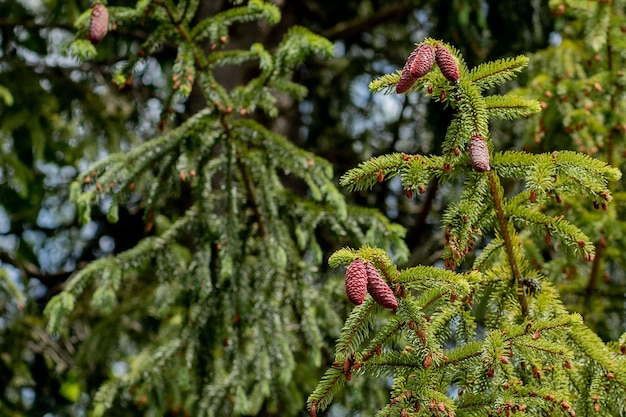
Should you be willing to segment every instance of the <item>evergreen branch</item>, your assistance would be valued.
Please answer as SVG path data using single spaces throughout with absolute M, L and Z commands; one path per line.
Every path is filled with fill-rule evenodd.
M 400 174 L 405 162 L 405 155 L 400 153 L 394 153 L 372 158 L 370 160 L 360 163 L 357 167 L 350 170 L 343 175 L 340 179 L 340 185 L 347 186 L 350 191 L 358 191 L 366 189 L 371 189 L 376 184 L 383 180 L 392 178 Z
M 466 361 L 480 357 L 483 351 L 483 342 L 474 341 L 444 351 L 445 359 L 437 364 L 436 367 L 441 368 L 453 365 L 457 365 Z
M 495 401 L 493 395 L 486 393 L 475 394 L 471 393 L 467 393 L 457 399 L 457 415 L 460 417 L 482 417 L 491 413 L 492 413 L 492 408 Z
M 123 389 L 135 385 L 139 380 L 144 379 L 153 378 L 163 374 L 163 371 L 169 361 L 181 348 L 183 341 L 176 337 L 165 344 L 156 345 L 149 349 L 145 349 L 130 362 L 130 371 L 126 373 L 118 379 L 112 379 L 104 383 L 95 394 L 94 403 L 95 401 L 94 416 L 103 416 L 107 410 L 111 408 L 118 392 Z
M 463 170 L 466 166 L 466 159 L 458 158 L 454 160 L 446 157 L 432 155 L 426 156 L 401 154 L 404 156 L 405 162 L 402 172 L 402 183 L 405 190 L 416 190 L 423 193 L 426 187 L 434 178 L 453 177 L 453 175 Z
M 475 85 L 468 81 L 461 81 L 457 86 L 455 94 L 458 101 L 458 107 L 457 116 L 460 120 L 461 126 L 471 129 L 471 135 L 467 138 L 468 142 L 471 136 L 477 135 L 487 139 L 489 135 L 488 126 L 488 114 L 485 101 L 479 90 Z
M 562 356 L 566 354 L 566 351 L 563 350 L 563 344 L 560 342 L 552 342 L 545 340 L 539 339 L 535 341 L 516 341 L 513 345 L 517 348 L 521 347 L 532 350 L 539 351 L 546 353 L 552 356 Z
M 73 185 L 72 195 L 74 200 L 79 206 L 81 210 L 86 211 L 85 205 L 92 204 L 94 199 L 99 195 L 103 184 L 107 187 L 110 183 L 121 184 L 116 190 L 111 190 L 114 199 L 119 199 L 121 193 L 125 192 L 129 185 L 146 172 L 146 169 L 156 162 L 170 154 L 184 141 L 195 136 L 203 130 L 210 130 L 216 122 L 210 109 L 204 109 L 190 118 L 177 128 L 166 134 L 144 143 L 127 153 L 120 153 L 111 155 L 107 158 L 93 164 L 78 176 L 87 184 L 86 190 L 81 193 L 79 188 L 80 184 Z M 95 177 L 98 181 L 93 181 L 91 177 Z M 154 185 L 161 185 L 160 181 Z M 171 163 L 176 162 L 172 158 Z
M 351 356 L 353 352 L 357 351 L 358 347 L 369 333 L 374 318 L 372 313 L 377 310 L 378 305 L 371 297 L 367 297 L 363 304 L 356 306 L 346 320 L 336 344 L 335 360 L 342 363 L 347 357 Z
M 280 156 L 280 167 L 287 173 L 298 176 L 306 182 L 313 199 L 319 201 L 325 200 L 333 206 L 339 219 L 347 219 L 347 207 L 343 197 L 332 182 L 333 173 L 332 167 L 327 161 L 301 149 L 281 135 L 275 133 L 255 121 L 247 119 L 232 120 L 232 129 L 239 132 L 238 138 L 249 142 L 253 146 L 262 146 L 268 155 L 275 157 Z M 260 142 L 259 138 L 264 138 Z
M 331 267 L 335 268 L 341 265 L 347 265 L 351 263 L 357 256 L 356 251 L 350 248 L 344 248 L 336 251 L 330 256 L 328 262 Z
M 205 70 L 207 67 L 207 63 L 204 55 L 195 45 L 190 35 L 186 22 L 182 22 L 185 18 L 184 14 L 180 16 L 176 16 L 175 6 L 169 0 L 153 0 L 155 4 L 160 5 L 166 12 L 173 26 L 167 27 L 168 31 L 172 31 L 172 28 L 180 37 L 184 41 L 190 45 L 194 45 L 193 52 L 194 50 L 194 60 L 197 67 L 201 70 Z
M 383 75 L 372 81 L 368 85 L 370 92 L 374 93 L 378 92 L 382 92 L 385 94 L 396 94 L 396 85 L 400 77 L 400 72 L 399 70 L 393 73 Z M 414 87 L 409 91 L 415 89 L 415 85 Z
M 396 263 L 400 264 L 406 262 L 410 253 L 404 238 L 407 232 L 402 226 L 390 222 L 389 218 L 376 209 L 371 208 L 351 207 L 349 205 L 348 217 L 354 221 L 356 226 L 367 227 L 367 230 L 361 241 L 370 246 L 381 248 L 385 253 L 392 253 Z
M 465 295 L 469 293 L 470 287 L 468 280 L 477 281 L 479 272 L 475 271 L 469 274 L 459 274 L 452 271 L 434 267 L 426 266 L 418 266 L 404 269 L 393 281 L 405 285 L 407 289 L 412 288 L 424 290 L 435 287 L 441 288 L 446 292 L 456 292 L 461 295 Z
M 378 376 L 390 373 L 393 370 L 400 373 L 417 372 L 423 369 L 422 359 L 416 351 L 406 350 L 400 352 L 392 350 L 388 350 L 376 356 L 372 357 L 369 361 L 364 364 L 368 369 L 372 369 Z M 399 368 L 407 368 L 405 369 L 399 370 Z
M 536 155 L 520 151 L 510 151 L 498 152 L 494 153 L 491 159 L 492 168 L 497 171 L 499 176 L 503 178 L 518 179 L 523 179 L 528 176 L 536 161 Z
M 590 359 L 596 362 L 608 372 L 611 372 L 609 379 L 614 379 L 621 389 L 626 392 L 626 362 L 622 356 L 618 356 L 609 350 L 599 337 L 586 326 L 584 324 L 580 316 L 574 315 L 575 319 L 572 327 L 572 331 L 568 334 L 570 340 Z
M 498 235 L 483 248 L 481 252 L 476 258 L 471 268 L 477 270 L 482 270 L 486 268 L 489 262 L 493 262 L 491 257 L 495 256 L 504 246 L 504 243 L 500 237 Z
M 585 21 L 585 41 L 587 45 L 590 45 L 593 51 L 598 52 L 609 43 L 608 42 L 609 26 L 610 28 L 613 7 L 609 4 L 603 4 L 599 2 L 595 11 Z
M 413 301 L 415 305 L 420 311 L 424 311 L 430 307 L 434 307 L 440 301 L 444 301 L 444 295 L 451 293 L 454 289 L 452 291 L 442 286 L 435 286 L 435 287 L 426 289 L 419 294 Z
M 598 194 L 605 192 L 608 197 L 607 182 L 619 180 L 622 175 L 620 170 L 600 160 L 592 158 L 588 155 L 571 151 L 561 151 L 553 153 L 554 162 L 557 170 L 557 175 L 564 175 L 573 182 L 578 183 L 582 187 Z
M 489 117 L 495 117 L 501 119 L 508 120 L 524 118 L 541 111 L 541 107 L 539 102 L 535 100 L 529 100 L 519 96 L 511 95 L 493 95 L 485 97 L 485 105 L 489 115 Z
M 359 357 L 361 361 L 365 362 L 371 358 L 372 356 L 380 354 L 384 346 L 388 344 L 391 339 L 399 333 L 406 325 L 406 321 L 401 321 L 396 317 L 394 317 L 383 326 L 371 340 L 367 347 Z
M 585 260 L 591 260 L 595 249 L 594 245 L 581 229 L 560 217 L 554 218 L 537 211 L 517 205 L 507 204 L 505 208 L 506 215 L 512 220 L 524 226 L 535 226 L 534 229 L 543 236 L 547 230 L 551 235 L 558 236 L 563 242 L 565 247 L 571 250 L 573 253 L 578 254 Z
M 9 299 L 13 299 L 20 310 L 25 306 L 25 298 L 23 292 L 19 288 L 15 281 L 11 278 L 9 276 L 6 269 L 2 269 L 0 272 L 0 289 L 2 289 L 9 295 Z M 36 265 L 28 264 L 34 267 Z M 0 256 L 4 256 L 3 252 Z M 2 259 L 3 263 L 6 259 Z M 25 273 L 24 269 L 21 270 Z
M 480 64 L 472 69 L 469 74 L 469 78 L 479 90 L 485 90 L 505 82 L 514 78 L 516 74 L 528 65 L 529 61 L 527 57 L 521 55 L 514 58 L 507 58 Z
M 445 227 L 446 246 L 444 250 L 444 259 L 452 264 L 456 264 L 474 248 L 476 237 L 482 234 L 481 230 L 493 222 L 496 215 L 492 206 L 484 203 L 490 196 L 489 179 L 484 175 L 468 175 L 459 203 L 449 205 L 442 217 L 442 222 Z
M 277 48 L 275 55 L 275 72 L 274 77 L 285 77 L 295 66 L 303 61 L 310 54 L 318 54 L 325 57 L 332 56 L 334 49 L 333 44 L 328 40 L 320 36 L 301 26 L 292 26 L 285 35 Z
M 453 337 L 453 329 L 455 326 L 455 321 L 459 316 L 459 312 L 461 303 L 456 303 L 456 293 L 452 293 L 449 297 L 444 297 L 442 293 L 437 299 L 431 296 L 433 301 L 437 301 L 437 303 L 432 303 L 432 308 L 428 308 L 431 313 L 426 330 L 427 339 L 429 342 L 429 348 L 433 351 L 437 351 L 446 346 L 447 342 Z M 439 354 L 437 354 L 437 361 L 439 361 Z
M 161 236 L 144 238 L 134 247 L 113 257 L 109 256 L 93 261 L 72 276 L 63 291 L 52 298 L 48 303 L 43 314 L 48 317 L 48 332 L 55 333 L 60 331 L 64 317 L 74 309 L 76 299 L 99 274 L 112 268 L 112 264 L 117 268 L 126 268 L 130 265 L 137 265 L 148 256 L 154 257 L 171 242 L 184 232 L 191 222 L 195 220 L 197 211 L 194 205 Z
M 218 53 L 214 53 L 209 55 L 207 60 L 207 64 L 213 67 L 232 66 L 230 65 L 236 66 L 243 65 L 245 62 L 257 59 L 259 59 L 259 55 L 257 51 L 251 50 L 230 50 L 226 51 L 221 51 Z
M 276 5 L 266 2 L 258 0 L 252 0 L 245 6 L 231 8 L 216 14 L 201 21 L 196 25 L 190 33 L 190 38 L 197 42 L 207 39 L 214 44 L 220 40 L 220 37 L 226 35 L 229 27 L 236 23 L 244 23 L 264 18 L 270 24 L 276 24 L 280 19 L 280 10 Z
M 616 169 L 601 161 L 592 158 L 585 154 L 569 151 L 564 151 L 534 155 L 521 152 L 507 151 L 503 153 L 497 153 L 492 160 L 492 166 L 497 170 L 499 175 L 507 178 L 522 179 L 526 180 L 528 188 L 538 195 L 542 195 L 558 188 L 574 187 L 581 191 L 591 195 L 596 202 L 606 204 L 611 198 L 606 184 L 610 181 L 616 181 L 621 177 L 621 173 Z
M 323 411 L 332 401 L 335 396 L 346 382 L 342 368 L 334 366 L 327 369 L 312 394 L 307 398 L 307 406 L 313 416 L 318 411 Z
M 471 129 L 469 129 L 467 124 L 461 123 L 460 117 L 454 117 L 451 121 L 447 128 L 445 138 L 442 144 L 442 151 L 444 155 L 450 155 L 455 153 L 455 152 L 460 154 L 461 150 L 465 149 L 470 140 L 472 133 Z
M 409 325 L 411 332 L 419 335 L 422 339 L 425 338 L 425 333 L 423 333 L 423 328 L 425 325 L 425 315 L 421 306 L 417 305 L 414 298 L 411 294 L 407 294 L 407 296 L 399 299 L 399 306 L 396 314 Z M 411 341 L 415 341 L 413 333 L 409 338 Z M 421 340 L 421 345 L 426 345 L 426 340 Z M 418 342 L 413 344 L 417 346 Z

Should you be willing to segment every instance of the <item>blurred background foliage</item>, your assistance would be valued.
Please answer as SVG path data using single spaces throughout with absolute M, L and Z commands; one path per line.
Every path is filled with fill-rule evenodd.
M 91 223 L 79 225 L 76 208 L 69 200 L 69 183 L 91 163 L 115 152 L 128 150 L 157 134 L 165 123 L 175 127 L 206 105 L 195 87 L 186 101 L 173 101 L 170 94 L 176 55 L 176 46 L 164 44 L 158 53 L 136 65 L 134 78 L 113 84 L 114 72 L 138 51 L 139 45 L 149 37 L 151 27 L 139 23 L 114 30 L 97 47 L 95 57 L 79 63 L 66 50 L 76 31 L 74 24 L 92 5 L 90 1 L 0 0 L 0 260 L 2 264 L 0 289 L 0 416 L 84 416 L 96 389 L 118 370 L 121 362 L 92 362 L 98 343 L 85 344 L 90 332 L 100 332 L 106 338 L 107 321 L 90 313 L 88 301 L 77 309 L 84 319 L 63 336 L 47 334 L 42 312 L 49 300 L 61 290 L 71 275 L 94 259 L 128 250 L 148 233 L 139 195 L 120 209 L 118 223 L 107 223 L 105 211 L 93 210 Z M 591 54 L 585 33 L 575 19 L 554 15 L 559 6 L 546 1 L 446 0 L 350 0 L 336 3 L 307 0 L 276 1 L 283 19 L 272 27 L 253 22 L 235 25 L 229 43 L 235 47 L 260 42 L 270 51 L 293 24 L 301 25 L 329 39 L 336 49 L 333 58 L 309 59 L 297 68 L 295 80 L 310 90 L 303 102 L 278 101 L 280 116 L 263 122 L 302 148 L 332 162 L 336 177 L 372 155 L 394 152 L 437 153 L 449 116 L 423 97 L 370 95 L 367 85 L 374 78 L 402 67 L 414 44 L 428 36 L 450 42 L 462 52 L 470 67 L 486 60 L 522 54 L 531 56 L 531 68 L 519 78 L 519 88 L 533 82 L 528 95 L 545 95 L 546 84 L 563 70 L 552 65 L 556 60 L 581 59 L 566 65 L 578 66 Z M 431 185 L 425 194 L 406 198 L 398 182 L 385 182 L 370 192 L 344 194 L 354 204 L 376 208 L 408 230 L 409 264 L 432 264 L 439 261 L 444 241 L 438 213 L 456 196 L 454 185 Z M 567 148 L 581 150 L 576 140 L 562 133 L 562 115 L 552 115 L 550 120 L 494 124 L 492 134 L 498 147 L 542 151 Z M 596 301 L 585 303 L 589 281 L 574 288 L 565 281 L 564 291 L 571 290 L 570 308 L 592 314 L 591 326 L 606 340 L 624 331 L 624 291 L 593 291 Z M 359 383 L 331 412 L 337 415 L 349 414 L 350 402 L 377 402 L 383 394 L 375 385 Z M 254 77 L 254 68 L 246 65 L 217 74 L 226 87 L 242 84 Z M 303 413 L 306 398 L 324 369 L 323 365 L 316 375 L 301 374 L 293 383 L 294 395 L 301 398 Z M 209 15 L 234 6 L 229 0 L 200 1 L 199 13 Z M 145 338 L 159 323 L 145 322 L 132 337 Z M 623 280 L 622 261 L 607 261 L 611 271 Z M 115 415 L 143 415 L 141 397 L 135 407 Z M 337 326 L 323 335 L 330 348 L 338 332 Z M 540 265 L 552 256 L 539 248 L 537 260 Z M 128 298 L 141 297 L 140 288 L 126 288 Z M 109 6 L 135 6 L 133 1 L 108 1 Z M 594 313 L 595 305 L 609 305 L 610 314 Z M 562 44 L 574 45 L 572 52 L 558 52 Z M 568 265 L 552 263 L 549 268 L 561 268 L 567 276 Z M 545 136 L 535 141 L 543 123 Z M 616 283 L 600 280 L 598 288 Z M 334 271 L 338 285 L 342 285 L 340 272 Z M 348 309 L 343 299 L 335 307 Z M 263 407 L 259 415 L 273 415 Z M 174 407 L 169 415 L 183 414 Z M 612 240 L 619 243 L 621 235 L 614 234 Z M 532 55 L 541 50 L 534 65 Z M 599 241 L 602 234 L 589 233 Z M 579 76 L 587 79 L 589 70 Z M 332 248 L 323 248 L 326 256 Z

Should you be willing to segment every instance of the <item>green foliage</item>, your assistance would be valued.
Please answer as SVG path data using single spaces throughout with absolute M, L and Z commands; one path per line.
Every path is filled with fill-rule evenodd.
M 177 45 L 168 104 L 186 100 L 199 85 L 207 105 L 174 128 L 166 118 L 161 123 L 162 132 L 128 151 L 114 153 L 84 168 L 70 188 L 81 222 L 90 223 L 98 205 L 112 223 L 140 197 L 147 231 L 151 233 L 130 249 L 93 261 L 76 273 L 63 290 L 46 305 L 49 332 L 66 335 L 84 300 L 104 319 L 127 315 L 160 322 L 148 339 L 132 343 L 124 357 L 129 372 L 112 377 L 99 388 L 93 399 L 93 415 L 114 415 L 119 404 L 132 403 L 147 413 L 163 414 L 175 406 L 195 415 L 253 415 L 261 412 L 295 414 L 301 407 L 301 392 L 291 386 L 299 375 L 307 375 L 321 365 L 326 334 L 338 321 L 333 311 L 333 279 L 326 284 L 318 278 L 325 248 L 359 241 L 382 246 L 400 260 L 407 258 L 403 229 L 374 211 L 349 206 L 334 185 L 331 163 L 302 149 L 260 122 L 262 115 L 278 117 L 277 92 L 300 100 L 307 90 L 291 81 L 294 68 L 310 55 L 328 56 L 334 50 L 328 41 L 302 27 L 292 27 L 272 53 L 256 42 L 248 50 L 226 49 L 232 25 L 264 18 L 270 23 L 278 22 L 278 8 L 272 4 L 255 0 L 195 22 L 193 18 L 198 2 L 138 4 L 135 9 L 109 8 L 110 18 L 121 24 L 133 24 L 138 18 L 156 27 L 134 57 L 118 69 L 113 79 L 122 86 L 133 78 L 135 65 L 167 43 Z M 246 83 L 230 89 L 219 83 L 216 71 L 229 66 L 256 64 L 259 72 Z M 141 292 L 140 301 L 120 289 L 131 287 Z M 125 334 L 129 330 L 122 321 L 111 332 Z M 207 55 L 201 48 L 205 39 L 212 44 Z M 77 38 L 71 47 L 78 50 L 83 41 Z M 313 358 L 304 365 L 299 360 L 305 356 Z
M 0 1 L 2 65 L 0 69 L 0 261 L 0 382 L 0 415 L 205 415 L 209 411 L 270 416 L 300 415 L 325 365 L 338 380 L 329 415 L 370 414 L 389 403 L 380 414 L 413 415 L 417 398 L 421 415 L 441 414 L 440 408 L 483 417 L 490 412 L 530 414 L 570 415 L 548 389 L 530 390 L 519 384 L 495 391 L 458 393 L 456 380 L 445 393 L 437 384 L 438 370 L 483 370 L 482 355 L 493 362 L 504 334 L 491 330 L 517 318 L 522 307 L 511 284 L 507 248 L 517 257 L 530 315 L 540 322 L 577 310 L 606 346 L 585 327 L 575 327 L 562 356 L 570 358 L 568 374 L 578 415 L 621 415 L 612 378 L 626 339 L 623 321 L 623 184 L 604 183 L 611 169 L 595 177 L 575 165 L 593 163 L 582 158 L 569 167 L 561 167 L 563 148 L 590 154 L 616 168 L 622 168 L 623 4 L 580 1 L 555 2 L 552 16 L 546 2 L 448 1 L 265 2 L 236 0 L 218 2 L 155 0 L 105 2 L 110 13 L 109 34 L 95 47 L 86 38 L 93 1 Z M 493 206 L 490 177 L 467 171 L 471 160 L 464 148 L 474 128 L 456 116 L 445 131 L 456 86 L 445 82 L 436 67 L 421 96 L 365 95 L 371 74 L 401 66 L 414 36 L 453 39 L 467 64 L 460 69 L 466 83 L 480 69 L 484 106 L 466 107 L 488 119 L 490 157 L 511 221 L 503 234 Z M 370 259 L 403 299 L 395 315 L 373 303 L 358 339 L 347 340 L 341 357 L 350 359 L 350 348 L 362 364 L 347 384 L 343 364 L 331 365 L 346 306 L 340 269 L 329 270 L 323 261 L 338 247 L 367 245 L 368 250 L 348 250 L 336 266 L 358 257 Z M 225 144 L 232 141 L 262 198 L 256 201 L 274 235 L 289 234 L 287 248 L 271 243 L 259 251 L 259 224 L 237 164 L 230 165 L 235 192 L 227 201 Z M 380 165 L 370 167 L 364 187 L 342 199 L 330 180 L 331 164 L 313 155 L 326 157 L 340 173 L 375 154 Z M 511 81 L 526 64 L 524 55 L 548 45 L 552 47 L 531 56 L 528 87 L 500 97 L 499 70 Z M 409 366 L 431 354 L 431 368 L 396 376 L 390 361 Z M 452 258 L 469 249 L 455 271 L 443 269 L 437 257 Z M 247 242 L 232 250 L 218 235 L 232 224 L 234 240 Z M 332 49 L 317 33 L 330 37 L 334 53 L 302 63 L 303 55 Z M 226 140 L 222 123 L 211 123 L 214 110 L 239 137 Z M 601 352 L 599 364 L 578 366 L 585 352 Z M 425 398 L 407 395 L 412 383 L 429 387 Z M 488 380 L 483 374 L 458 371 L 459 381 Z M 524 123 L 512 121 L 538 110 L 538 100 L 544 110 Z M 535 342 L 563 343 L 548 331 Z M 454 243 L 445 246 L 442 212 Z M 399 73 L 388 74 L 387 91 L 392 93 Z M 579 248 L 573 232 L 583 232 L 587 251 Z M 579 262 L 591 247 L 595 248 L 594 262 Z M 420 318 L 420 332 L 408 331 L 412 318 Z M 555 372 L 538 366 L 544 384 Z M 375 363 L 378 345 L 389 364 Z M 447 302 L 468 304 L 464 309 L 444 308 Z M 191 124 L 206 125 L 196 137 Z M 224 216 L 230 206 L 237 210 L 230 220 Z M 42 315 L 50 298 L 50 320 Z M 521 368 L 516 352 L 509 364 Z M 408 258 L 402 225 L 407 227 Z M 273 273 L 284 266 L 289 276 Z M 400 184 L 415 187 L 402 194 Z M 556 183 L 549 176 L 561 168 Z M 514 235 L 517 247 L 505 244 Z M 564 238 L 576 244 L 564 249 Z
M 524 57 L 496 60 L 467 69 L 458 51 L 445 43 L 428 38 L 423 42 L 448 47 L 459 64 L 460 79 L 455 83 L 447 82 L 435 67 L 415 84 L 409 92 L 420 91 L 451 108 L 454 112 L 442 146 L 443 155 L 389 154 L 372 158 L 344 174 L 340 183 L 352 190 L 370 190 L 380 182 L 399 176 L 403 189 L 423 192 L 432 181 L 453 182 L 464 176 L 463 192 L 443 210 L 442 223 L 445 229 L 444 268 L 440 266 L 418 266 L 399 269 L 382 250 L 363 245 L 359 250 L 344 248 L 332 255 L 328 263 L 334 267 L 360 259 L 374 264 L 393 291 L 398 302 L 396 314 L 377 317 L 383 310 L 369 297 L 348 316 L 338 339 L 333 363 L 310 396 L 307 404 L 312 415 L 327 408 L 343 386 L 356 376 L 394 377 L 389 402 L 377 415 L 422 416 L 476 416 L 517 413 L 574 416 L 601 410 L 608 415 L 624 415 L 626 361 L 623 355 L 613 352 L 584 324 L 581 316 L 566 311 L 554 286 L 555 279 L 531 262 L 537 254 L 524 241 L 534 234 L 551 242 L 553 236 L 559 239 L 553 250 L 591 263 L 597 255 L 592 240 L 575 223 L 551 210 L 552 199 L 561 204 L 564 198 L 579 198 L 604 207 L 612 200 L 610 184 L 622 178 L 619 169 L 579 152 L 565 151 L 537 153 L 494 150 L 488 120 L 524 118 L 541 111 L 540 102 L 517 95 L 486 95 L 493 87 L 513 78 L 529 61 Z M 487 139 L 487 170 L 474 169 L 472 139 L 475 135 Z M 370 83 L 370 90 L 391 93 L 399 78 L 397 73 L 385 75 Z M 519 181 L 505 190 L 504 181 Z
M 528 87 L 517 92 L 542 100 L 543 112 L 532 118 L 525 136 L 527 148 L 540 152 L 550 149 L 568 149 L 567 158 L 586 153 L 577 157 L 589 167 L 593 160 L 597 169 L 587 172 L 579 171 L 577 162 L 571 161 L 559 171 L 568 174 L 565 178 L 558 177 L 555 185 L 565 190 L 554 189 L 555 194 L 562 195 L 563 205 L 556 205 L 550 200 L 546 200 L 547 212 L 558 214 L 565 209 L 569 218 L 578 225 L 596 247 L 596 256 L 590 265 L 577 265 L 571 257 L 556 256 L 552 251 L 538 252 L 533 261 L 554 276 L 560 276 L 558 288 L 569 308 L 584 314 L 586 321 L 605 341 L 617 339 L 621 335 L 624 321 L 623 299 L 612 295 L 622 294 L 626 284 L 623 271 L 626 261 L 623 242 L 624 228 L 622 222 L 615 221 L 624 215 L 623 180 L 609 183 L 610 195 L 598 188 L 603 162 L 614 171 L 624 170 L 624 76 L 623 72 L 625 44 L 622 31 L 625 17 L 623 1 L 602 2 L 565 1 L 550 3 L 561 38 L 560 44 L 537 52 L 534 57 Z M 576 200 L 567 197 L 568 189 L 587 188 L 592 197 L 591 204 L 577 204 Z M 536 184 L 538 194 L 549 184 Z M 545 245 L 540 240 L 532 245 L 540 248 Z

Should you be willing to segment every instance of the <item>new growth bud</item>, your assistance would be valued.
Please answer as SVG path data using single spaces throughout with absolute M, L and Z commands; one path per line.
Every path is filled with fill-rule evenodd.
M 485 139 L 477 135 L 472 137 L 469 146 L 469 152 L 470 160 L 471 164 L 475 171 L 480 172 L 484 172 L 490 170 L 490 159 L 488 147 Z
M 90 21 L 88 30 L 87 39 L 94 45 L 99 43 L 104 37 L 108 31 L 108 12 L 105 6 L 99 3 L 94 5 L 91 11 Z

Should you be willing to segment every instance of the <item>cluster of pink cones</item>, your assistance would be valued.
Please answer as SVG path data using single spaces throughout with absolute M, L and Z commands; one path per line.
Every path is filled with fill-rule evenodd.
M 447 80 L 451 82 L 457 82 L 459 78 L 459 71 L 458 64 L 448 48 L 442 44 L 437 44 L 433 47 L 431 44 L 425 43 L 417 46 L 409 56 L 404 66 L 399 80 L 396 86 L 396 92 L 400 94 L 404 93 L 410 89 L 418 79 L 426 75 L 432 68 L 435 62 L 436 62 L 442 73 Z
M 395 311 L 399 306 L 392 290 L 382 278 L 379 272 L 371 263 L 363 261 L 359 259 L 355 259 L 348 267 L 346 273 L 345 287 L 349 300 L 356 304 L 362 304 L 368 292 L 376 302 L 384 307 Z

